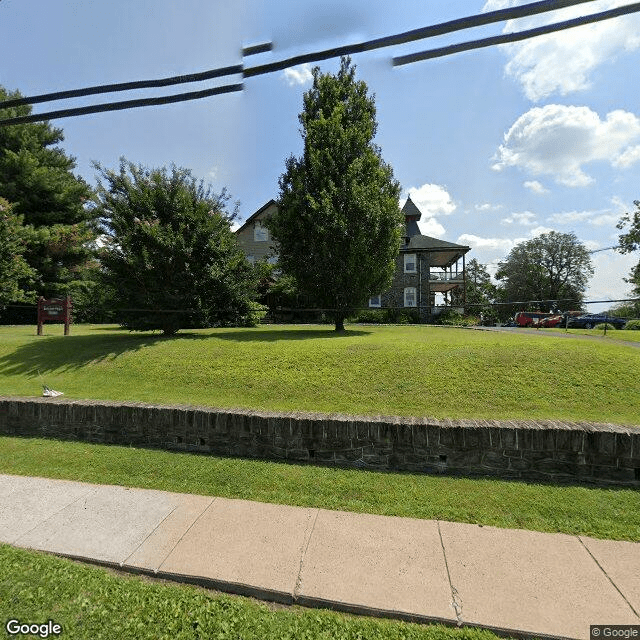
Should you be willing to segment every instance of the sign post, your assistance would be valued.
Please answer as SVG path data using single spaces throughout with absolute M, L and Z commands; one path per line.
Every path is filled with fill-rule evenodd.
M 42 335 L 44 322 L 49 322 L 64 323 L 64 336 L 69 335 L 71 320 L 72 301 L 68 295 L 66 298 L 50 299 L 46 299 L 42 297 L 38 298 L 37 321 L 37 335 Z

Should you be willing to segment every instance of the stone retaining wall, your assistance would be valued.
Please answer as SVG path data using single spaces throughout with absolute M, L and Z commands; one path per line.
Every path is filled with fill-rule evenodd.
M 640 487 L 640 428 L 604 424 L 525 421 L 460 420 L 387 417 L 364 417 L 320 414 L 268 412 L 96 401 L 74 401 L 63 399 L 0 398 L 0 435 L 33 436 L 233 456 L 334 465 L 381 470 L 401 470 L 424 473 L 476 474 L 518 479 L 592 482 Z

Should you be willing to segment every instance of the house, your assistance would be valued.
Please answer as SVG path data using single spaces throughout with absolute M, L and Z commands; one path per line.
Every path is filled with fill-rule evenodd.
M 465 301 L 465 256 L 470 247 L 447 242 L 421 234 L 418 224 L 422 214 L 409 196 L 402 210 L 405 217 L 405 230 L 396 264 L 396 269 L 391 289 L 369 299 L 369 308 L 416 308 L 420 321 L 428 321 L 450 307 L 464 311 Z M 275 262 L 277 251 L 263 222 L 277 210 L 277 203 L 272 199 L 250 216 L 236 232 L 238 243 L 251 263 L 261 260 Z
M 277 210 L 277 205 L 274 199 L 270 200 L 247 219 L 235 232 L 238 244 L 245 254 L 249 262 L 253 264 L 259 260 L 274 262 L 276 253 L 275 249 L 271 241 L 269 232 L 263 222 Z
M 396 269 L 392 285 L 389 290 L 369 299 L 369 307 L 416 308 L 421 321 L 427 321 L 449 308 L 455 308 L 463 312 L 465 304 L 465 256 L 471 247 L 451 243 L 421 234 L 418 224 L 422 214 L 409 196 L 402 210 L 405 217 L 405 232 L 396 262 Z

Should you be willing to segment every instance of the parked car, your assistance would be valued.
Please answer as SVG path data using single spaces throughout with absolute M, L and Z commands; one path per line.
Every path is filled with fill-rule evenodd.
M 555 314 L 535 311 L 537 312 L 520 312 L 515 315 L 514 320 L 517 326 L 522 327 L 542 326 L 540 321 L 553 317 Z
M 608 316 L 601 314 L 587 314 L 569 318 L 568 323 L 568 328 L 581 328 L 590 329 L 599 324 L 608 323 L 618 329 L 622 329 L 626 323 L 626 319 Z
M 560 325 L 564 319 L 562 315 L 555 315 L 547 318 L 543 318 L 538 321 L 538 326 L 546 328 L 552 328 Z

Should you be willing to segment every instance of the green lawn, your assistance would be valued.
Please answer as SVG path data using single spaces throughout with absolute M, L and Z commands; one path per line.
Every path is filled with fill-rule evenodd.
M 490 479 L 475 479 L 352 470 L 237 459 L 51 440 L 1 437 L 0 442 L 0 473 L 39 476 L 241 499 L 326 509 L 462 522 L 623 540 L 640 541 L 640 492 L 632 489 L 610 489 L 581 486 L 554 486 Z
M 420 625 L 343 615 L 323 610 L 307 610 L 297 607 L 270 607 L 245 598 L 218 594 L 190 586 L 177 585 L 116 574 L 104 569 L 80 565 L 69 560 L 0 545 L 0 617 L 3 629 L 7 620 L 13 619 L 30 623 L 46 623 L 49 619 L 62 626 L 62 635 L 49 637 L 82 640 L 195 640 L 207 638 L 225 640 L 253 639 L 304 640 L 324 639 L 331 640 L 497 640 L 497 636 L 487 631 L 449 628 L 439 625 Z
M 281 410 L 304 410 L 371 415 L 379 414 L 454 417 L 590 420 L 637 425 L 640 400 L 640 350 L 607 340 L 594 341 L 422 326 L 350 326 L 345 334 L 336 334 L 328 326 L 263 326 L 253 329 L 214 329 L 183 332 L 169 339 L 153 333 L 133 334 L 108 326 L 73 326 L 71 336 L 63 337 L 61 325 L 45 325 L 47 336 L 35 337 L 35 327 L 0 327 L 0 389 L 3 395 L 39 396 L 43 384 L 64 392 L 66 397 L 138 401 Z

